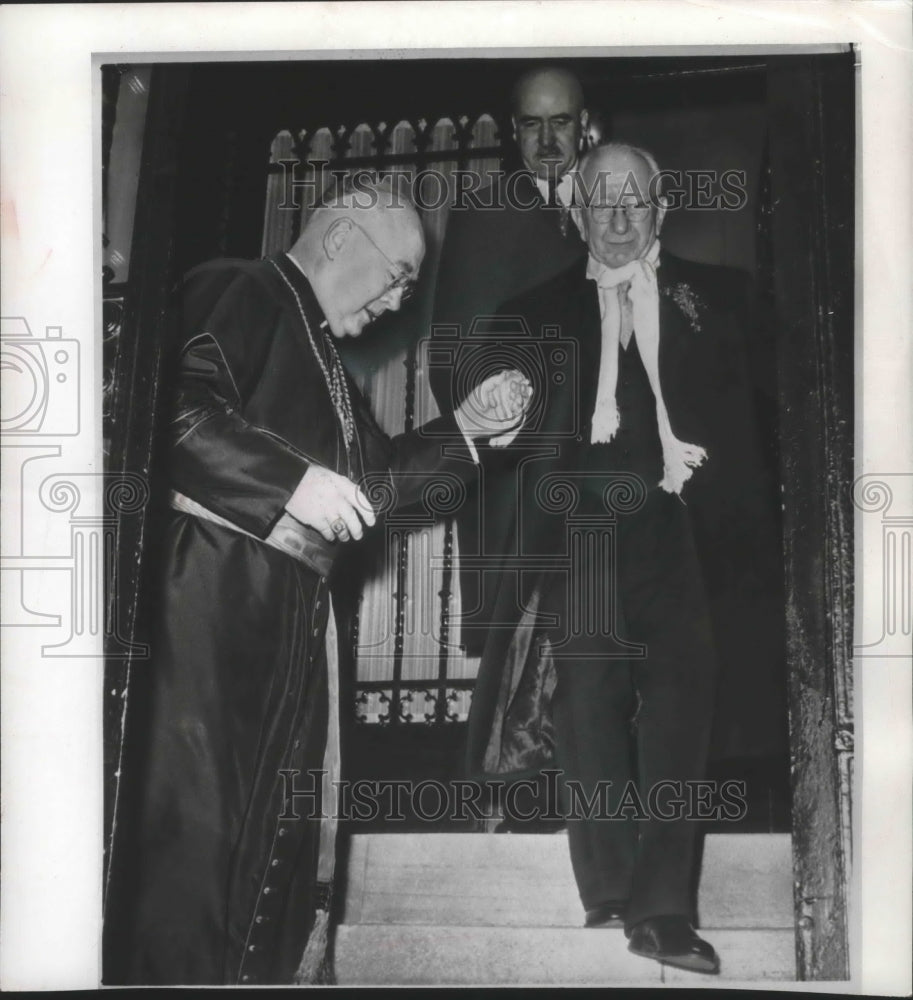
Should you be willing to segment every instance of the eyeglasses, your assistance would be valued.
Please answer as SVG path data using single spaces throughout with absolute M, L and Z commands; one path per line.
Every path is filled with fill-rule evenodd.
M 643 203 L 630 203 L 611 206 L 603 205 L 589 207 L 589 215 L 597 222 L 605 222 L 610 220 L 616 210 L 622 211 L 629 221 L 643 221 L 650 215 L 653 206 Z
M 349 221 L 360 230 L 365 237 L 384 259 L 388 263 L 394 274 L 394 279 L 387 285 L 387 292 L 398 288 L 401 292 L 401 301 L 406 301 L 411 298 L 414 293 L 416 285 L 416 278 L 393 261 L 377 244 L 365 228 L 349 216 Z

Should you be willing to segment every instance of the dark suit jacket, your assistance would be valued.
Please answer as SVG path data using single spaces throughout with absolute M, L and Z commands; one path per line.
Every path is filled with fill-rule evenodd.
M 750 282 L 744 272 L 689 262 L 663 252 L 658 273 L 660 297 L 660 379 L 673 430 L 679 439 L 703 446 L 710 457 L 685 485 L 682 493 L 698 548 L 723 674 L 750 697 L 732 723 L 743 727 L 751 710 L 752 677 L 767 679 L 782 666 L 782 607 L 775 481 L 756 416 L 747 340 L 751 324 Z M 544 366 L 536 391 L 539 405 L 511 452 L 547 443 L 551 454 L 524 464 L 512 478 L 502 478 L 498 500 L 511 508 L 511 531 L 503 537 L 503 552 L 561 553 L 565 544 L 568 509 L 549 510 L 541 489 L 543 478 L 558 472 L 572 481 L 593 466 L 589 442 L 601 350 L 599 306 L 595 283 L 585 277 L 586 263 L 582 260 L 543 284 L 505 304 L 501 317 L 521 317 L 532 336 L 547 327 L 577 348 L 575 380 L 555 379 L 559 368 Z M 469 721 L 469 770 L 506 773 L 534 771 L 548 761 L 548 726 L 541 716 L 548 696 L 547 667 L 534 656 L 534 644 L 517 639 L 518 601 L 507 572 L 494 603 L 493 621 L 507 624 L 489 629 Z M 536 577 L 531 575 L 520 596 L 523 602 L 535 601 Z M 658 490 L 659 473 L 647 486 Z
M 566 236 L 561 236 L 557 211 L 546 207 L 530 172 L 520 172 L 500 179 L 477 194 L 478 207 L 454 207 L 450 214 L 438 272 L 433 317 L 433 343 L 440 343 L 448 349 L 436 352 L 440 360 L 429 365 L 429 382 L 442 413 L 451 411 L 481 374 L 467 363 L 467 353 L 479 339 L 479 327 L 473 336 L 473 320 L 495 314 L 503 303 L 547 280 L 586 256 L 586 248 L 570 219 Z M 488 466 L 486 488 L 480 493 L 472 488 L 457 518 L 460 551 L 465 555 L 497 552 L 505 526 L 502 521 L 503 504 L 499 503 L 499 462 L 482 449 L 482 464 Z M 464 628 L 463 637 L 469 652 L 480 654 L 491 609 L 489 601 L 475 616 L 476 628 Z M 473 572 L 461 573 L 463 612 L 467 615 L 480 601 L 478 582 Z M 440 327 L 457 328 L 457 337 L 441 336 Z

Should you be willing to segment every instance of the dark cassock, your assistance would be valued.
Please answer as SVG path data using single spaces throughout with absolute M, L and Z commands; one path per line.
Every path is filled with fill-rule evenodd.
M 549 279 L 586 256 L 586 246 L 572 217 L 560 202 L 569 203 L 573 171 L 568 173 L 550 207 L 531 172 L 522 170 L 502 177 L 476 194 L 463 196 L 450 211 L 437 276 L 428 380 L 442 413 L 451 411 L 484 370 L 486 326 L 473 321 L 494 315 L 503 303 Z M 504 488 L 509 490 L 512 473 L 503 472 L 496 448 L 481 446 L 479 472 L 486 477 L 481 489 L 476 481 L 457 517 L 458 544 L 461 556 L 499 556 L 510 509 L 498 500 Z M 470 655 L 479 655 L 483 647 L 499 574 L 497 557 L 490 572 L 481 578 L 477 567 L 460 571 L 463 623 L 462 640 Z M 495 368 L 498 358 L 488 354 L 488 364 Z
M 142 775 L 131 944 L 130 981 L 141 984 L 291 984 L 300 968 L 318 960 L 332 885 L 334 826 L 320 815 L 332 813 L 327 779 L 310 773 L 323 770 L 338 777 L 338 669 L 331 604 L 339 547 L 283 510 L 312 462 L 357 481 L 372 473 L 386 499 L 395 491 L 399 503 L 413 502 L 436 475 L 465 476 L 473 461 L 452 415 L 391 439 L 381 432 L 353 381 L 345 374 L 308 281 L 292 260 L 285 255 L 257 261 L 217 261 L 198 267 L 186 277 L 182 298 L 178 371 L 167 459 L 170 507 L 159 556 L 162 567 L 155 610 L 157 624 L 149 663 L 148 750 Z
M 740 271 L 688 262 L 663 251 L 650 262 L 658 308 L 650 330 L 632 300 L 633 281 L 604 289 L 596 262 L 585 259 L 503 306 L 493 330 L 521 318 L 530 332 L 553 327 L 576 345 L 575 378 L 546 351 L 539 372 L 529 370 L 535 393 L 527 423 L 510 450 L 523 457 L 514 480 L 512 528 L 501 549 L 522 556 L 531 571 L 503 574 L 482 659 L 469 720 L 467 769 L 475 776 L 517 778 L 558 766 L 565 809 L 572 778 L 589 797 L 600 780 L 611 779 L 607 813 L 616 814 L 631 781 L 647 805 L 674 817 L 674 785 L 647 804 L 648 793 L 663 782 L 681 783 L 704 778 L 721 661 L 752 691 L 751 670 L 770 671 L 782 660 L 782 604 L 779 595 L 775 483 L 755 407 L 748 339 L 752 324 L 750 282 Z M 692 915 L 696 823 L 687 819 L 647 820 L 635 801 L 616 819 L 572 819 L 568 824 L 572 862 L 585 909 L 629 900 L 626 925 L 657 915 Z M 601 315 L 612 296 L 618 304 L 618 332 L 606 350 Z M 534 569 L 549 557 L 561 568 Z M 608 625 L 598 612 L 610 607 Z M 599 412 L 604 397 L 614 404 Z

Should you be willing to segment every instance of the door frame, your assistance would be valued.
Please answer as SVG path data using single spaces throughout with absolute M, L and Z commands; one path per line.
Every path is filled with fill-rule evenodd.
M 853 475 L 853 328 L 854 114 L 852 55 L 767 58 L 772 248 L 779 266 L 771 273 L 778 324 L 777 340 L 783 481 L 791 485 L 783 495 L 797 964 L 799 980 L 841 980 L 849 977 L 847 894 L 851 854 L 853 525 L 851 495 Z M 132 278 L 125 290 L 119 352 L 113 373 L 115 392 L 109 474 L 150 476 L 161 371 L 166 348 L 160 332 L 176 268 L 175 234 L 183 137 L 180 131 L 190 94 L 188 65 L 161 65 L 152 74 L 133 246 Z M 127 753 L 133 662 L 129 657 L 107 661 L 105 690 L 112 693 L 112 710 L 105 713 L 105 904 L 118 898 L 117 848 L 127 835 L 121 816 L 133 776 Z M 112 593 L 129 618 L 119 631 L 130 640 L 142 638 L 142 581 L 148 549 L 147 512 L 120 513 Z M 122 910 L 120 905 L 106 906 L 106 934 Z

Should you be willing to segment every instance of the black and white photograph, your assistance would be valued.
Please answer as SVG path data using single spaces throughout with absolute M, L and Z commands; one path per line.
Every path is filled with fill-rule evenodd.
M 3 295 L 4 987 L 291 986 L 753 987 L 903 995 L 909 987 L 909 807 L 913 466 L 909 430 L 909 121 L 872 88 L 905 37 L 899 5 L 837 5 L 835 25 L 777 23 L 783 4 L 703 5 L 723 21 L 704 41 L 674 26 L 691 4 L 550 4 L 271 4 L 277 41 L 249 19 L 257 4 L 187 5 L 187 37 L 92 43 L 82 59 L 86 148 L 70 196 L 86 201 L 75 224 L 59 191 L 36 214 L 7 152 L 26 131 L 18 116 L 6 131 Z M 82 873 L 57 922 L 82 898 L 89 972 L 34 976 L 10 924 L 37 871 L 20 830 L 41 827 L 40 773 L 62 790 L 43 807 L 86 822 L 55 863 Z M 76 247 L 82 287 L 55 309 L 35 297 Z M 45 730 L 59 735 L 32 779 L 24 762 Z M 72 226 L 60 252 L 26 235 L 51 229 Z M 220 40 L 204 41 L 203 27 L 220 10 L 227 16 Z M 67 717 L 58 731 L 40 724 L 45 710 Z M 380 26 L 382 41 L 367 41 L 359 17 Z

